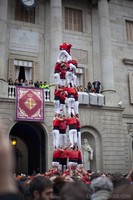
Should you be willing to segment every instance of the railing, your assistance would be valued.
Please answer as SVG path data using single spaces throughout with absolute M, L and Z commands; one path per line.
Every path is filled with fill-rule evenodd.
M 105 99 L 104 95 L 95 93 L 78 92 L 78 98 L 79 104 L 89 105 L 104 106 L 105 104 Z M 15 99 L 16 97 L 16 86 L 8 85 L 8 83 L 4 81 L 0 81 L 0 98 L 4 98 Z M 46 102 L 52 101 L 52 97 L 49 89 L 44 89 L 44 98 Z
M 8 85 L 8 98 L 13 99 L 17 98 L 16 97 L 16 86 Z M 48 89 L 44 89 L 44 95 L 45 101 L 50 101 L 50 90 Z

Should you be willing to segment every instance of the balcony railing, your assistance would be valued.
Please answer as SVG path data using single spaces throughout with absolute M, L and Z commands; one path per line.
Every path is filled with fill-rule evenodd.
M 89 105 L 90 103 L 90 105 L 103 106 L 105 105 L 105 99 L 104 95 L 95 93 L 78 92 L 78 98 L 79 104 Z M 8 83 L 6 81 L 0 80 L 0 98 L 4 98 L 15 99 L 16 97 L 16 86 L 8 85 Z M 52 101 L 52 97 L 49 89 L 44 89 L 44 98 L 46 102 Z
M 8 98 L 13 99 L 17 98 L 16 97 L 16 86 L 8 85 Z M 50 101 L 50 90 L 48 89 L 44 89 L 44 95 L 45 101 Z

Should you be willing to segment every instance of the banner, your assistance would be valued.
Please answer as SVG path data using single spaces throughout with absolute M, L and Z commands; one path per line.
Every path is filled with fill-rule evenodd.
M 27 121 L 34 121 L 43 122 L 44 120 L 44 91 L 45 90 L 36 88 L 20 87 L 16 87 L 16 120 Z

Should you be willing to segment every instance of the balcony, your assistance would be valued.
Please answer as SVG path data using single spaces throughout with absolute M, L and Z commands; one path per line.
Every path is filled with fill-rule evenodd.
M 5 81 L 3 80 L 0 80 L 0 98 L 2 98 L 15 99 L 16 97 L 16 86 L 11 85 L 7 85 L 9 84 Z M 44 97 L 45 101 L 49 102 L 50 100 L 50 90 L 46 89 L 44 89 Z
M 79 104 L 90 105 L 88 104 L 98 106 L 104 106 L 105 104 L 105 99 L 104 95 L 100 94 L 93 93 L 89 93 L 89 94 L 85 92 L 78 92 L 78 98 Z M 0 80 L 0 98 L 2 98 L 15 99 L 16 97 L 16 86 L 11 85 L 7 85 L 9 84 L 3 80 Z M 51 100 L 51 94 L 49 89 L 44 89 L 44 96 L 45 102 L 50 102 Z

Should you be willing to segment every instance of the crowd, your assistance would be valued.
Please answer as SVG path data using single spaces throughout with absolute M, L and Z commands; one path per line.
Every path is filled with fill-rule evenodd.
M 9 140 L 4 134 L 0 134 L 0 155 L 1 159 L 0 166 L 0 200 L 50 200 L 54 199 L 65 200 L 69 199 L 70 200 L 129 200 L 133 200 L 133 170 L 127 175 L 123 175 L 119 173 L 112 174 L 108 173 L 109 174 L 98 172 L 91 172 L 90 170 L 86 171 L 82 167 L 73 169 L 68 168 L 62 173 L 61 169 L 53 168 L 43 174 L 37 174 L 33 176 L 28 176 L 24 175 L 18 176 L 13 176 L 14 168 L 14 161 L 13 152 L 10 145 Z
M 32 87 L 45 89 L 49 89 L 50 87 L 50 86 L 47 82 L 47 81 L 42 82 L 42 81 L 37 80 L 36 82 L 33 82 L 33 80 L 29 80 L 31 81 L 20 79 L 21 80 L 17 79 L 16 79 L 14 82 L 12 78 L 9 78 L 8 81 L 8 85 L 11 85 L 25 87 Z

